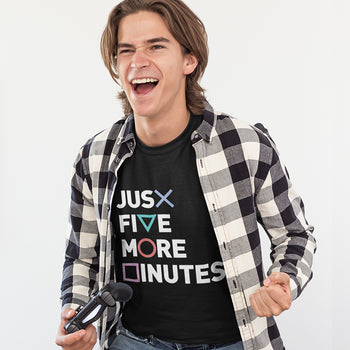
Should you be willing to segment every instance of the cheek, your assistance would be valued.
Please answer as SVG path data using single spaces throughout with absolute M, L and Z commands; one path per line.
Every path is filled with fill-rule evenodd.
M 125 80 L 126 80 L 125 75 L 126 75 L 125 72 L 125 66 L 122 64 L 117 64 L 116 69 L 117 69 L 117 73 L 120 81 L 123 86 L 124 86 Z
M 168 64 L 161 69 L 163 75 L 166 79 L 167 84 L 172 85 L 176 84 L 181 81 L 184 75 L 183 65 L 182 67 L 179 63 L 180 62 L 168 62 Z

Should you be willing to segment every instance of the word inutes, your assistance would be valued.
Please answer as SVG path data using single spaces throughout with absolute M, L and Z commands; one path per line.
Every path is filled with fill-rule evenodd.
M 184 280 L 186 284 L 196 283 L 197 284 L 207 284 L 213 282 L 219 282 L 225 278 L 225 274 L 222 261 L 215 261 L 209 268 L 209 264 L 191 265 L 177 265 L 155 264 L 157 265 L 138 263 L 122 263 L 123 275 L 123 280 L 126 281 L 138 283 L 143 282 L 153 283 L 152 282 L 162 283 L 166 282 L 171 284 L 175 284 L 180 280 Z

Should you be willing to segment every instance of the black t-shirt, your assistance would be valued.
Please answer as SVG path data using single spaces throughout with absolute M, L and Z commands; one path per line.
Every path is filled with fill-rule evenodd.
M 168 144 L 158 147 L 148 147 L 138 140 L 134 155 L 126 160 L 118 174 L 118 182 L 113 199 L 112 220 L 117 242 L 116 257 L 117 280 L 130 284 L 134 291 L 133 297 L 126 305 L 122 318 L 123 325 L 137 335 L 144 336 L 152 334 L 161 339 L 181 343 L 197 344 L 204 343 L 210 344 L 232 342 L 240 340 L 240 336 L 216 238 L 210 219 L 198 177 L 195 154 L 190 138 L 192 133 L 201 123 L 201 116 L 191 116 L 190 121 L 181 135 Z

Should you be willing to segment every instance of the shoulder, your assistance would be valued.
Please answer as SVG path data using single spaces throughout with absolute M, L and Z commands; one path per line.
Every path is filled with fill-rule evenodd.
M 259 123 L 252 125 L 245 121 L 239 118 L 230 115 L 226 113 L 215 111 L 216 119 L 215 129 L 218 136 L 222 139 L 229 139 L 227 140 L 233 142 L 236 144 L 241 144 L 243 147 L 249 145 L 256 144 L 256 146 L 267 145 L 265 146 L 271 147 L 273 142 L 267 130 L 263 124 Z
M 81 158 L 86 159 L 98 156 L 110 156 L 115 148 L 119 144 L 120 140 L 129 130 L 126 130 L 127 126 L 133 123 L 133 119 L 134 118 L 130 117 L 125 119 L 121 119 L 108 128 L 101 131 L 86 141 L 85 143 L 81 148 Z
M 266 128 L 260 123 L 252 125 L 241 119 L 222 112 L 212 110 L 206 111 L 207 115 L 203 117 L 211 124 L 211 143 L 214 149 L 223 151 L 229 163 L 229 164 L 246 163 L 248 166 L 250 174 L 254 175 L 260 173 L 259 168 L 268 168 L 272 161 L 275 150 L 274 144 Z M 267 166 L 262 167 L 263 164 Z
M 98 133 L 89 139 L 81 146 L 80 151 L 75 161 L 75 165 L 76 171 L 80 173 L 83 178 L 85 173 L 85 175 L 96 172 L 98 173 L 104 170 L 107 170 L 111 157 L 117 150 L 120 140 L 128 131 L 126 129 L 127 125 L 133 124 L 132 118 L 128 118 L 119 120 L 110 127 Z
M 96 134 L 92 137 L 86 141 L 86 142 L 82 147 L 83 152 L 82 153 L 84 158 L 88 157 L 92 155 L 105 154 L 107 150 L 106 151 L 106 147 L 110 147 L 115 145 L 118 141 L 122 129 L 126 122 L 126 119 L 119 120 L 110 127 L 103 130 Z

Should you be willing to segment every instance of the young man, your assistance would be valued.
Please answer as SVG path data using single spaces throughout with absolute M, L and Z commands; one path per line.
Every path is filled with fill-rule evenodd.
M 98 324 L 101 348 L 118 349 L 219 349 L 223 350 L 246 349 L 284 349 L 273 317 L 288 309 L 311 278 L 311 265 L 316 243 L 312 235 L 313 228 L 304 219 L 303 203 L 292 187 L 286 170 L 280 160 L 273 141 L 261 125 L 253 127 L 227 115 L 216 113 L 208 103 L 198 82 L 206 67 L 208 56 L 207 41 L 204 25 L 181 0 L 125 0 L 115 7 L 111 13 L 101 41 L 102 56 L 113 78 L 121 84 L 123 91 L 120 96 L 123 102 L 126 118 L 91 139 L 83 146 L 75 164 L 72 185 L 71 219 L 72 229 L 67 245 L 62 286 L 63 313 L 56 343 L 67 350 L 92 348 L 97 340 L 96 329 L 91 325 L 86 329 L 67 336 L 62 326 L 76 313 L 73 309 L 88 302 L 91 294 L 111 281 L 123 281 L 133 287 L 134 295 L 124 308 L 120 323 L 118 310 L 109 307 Z M 258 223 L 267 231 L 272 243 L 272 264 L 266 278 L 262 264 Z

